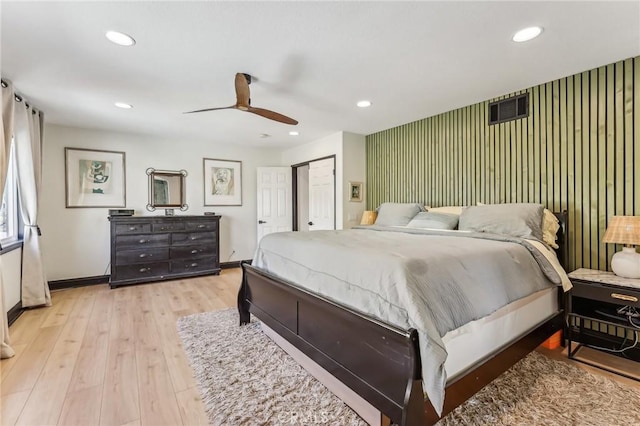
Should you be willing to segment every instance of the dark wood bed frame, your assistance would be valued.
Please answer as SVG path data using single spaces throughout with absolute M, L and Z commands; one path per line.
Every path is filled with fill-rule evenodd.
M 251 313 L 359 395 L 395 423 L 401 425 L 414 425 L 433 424 L 440 419 L 429 401 L 424 401 L 421 378 L 421 366 L 417 331 L 413 329 L 405 330 L 370 317 L 334 302 L 244 262 L 242 283 L 238 296 L 240 325 L 249 324 Z M 444 416 L 511 367 L 564 325 L 564 300 L 562 288 L 558 287 L 558 296 L 560 309 L 551 317 L 505 348 L 485 359 L 447 385 L 443 412 Z M 567 240 L 567 212 L 556 213 L 561 225 L 557 240 L 560 248 L 556 250 L 561 264 L 566 268 L 568 255 Z

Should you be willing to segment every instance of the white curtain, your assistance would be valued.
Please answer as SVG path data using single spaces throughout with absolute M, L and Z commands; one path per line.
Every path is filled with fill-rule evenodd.
M 7 81 L 2 87 L 2 113 L 0 117 L 0 200 L 3 192 L 8 169 L 8 165 L 12 135 L 12 129 L 15 103 L 13 86 Z M 14 351 L 11 347 L 9 338 L 8 323 L 4 301 L 4 292 L 2 280 L 2 275 L 0 270 L 0 308 L 2 312 L 0 316 L 0 359 L 9 358 L 15 355 Z
M 38 216 L 38 196 L 40 191 L 41 181 L 42 122 L 42 114 L 30 107 L 26 107 L 26 101 L 16 105 L 14 123 L 14 138 L 17 168 L 18 191 L 22 218 L 25 225 L 23 237 L 22 268 L 22 307 L 29 307 L 43 305 L 51 306 L 50 293 L 43 265 L 40 243 L 40 231 L 37 224 Z

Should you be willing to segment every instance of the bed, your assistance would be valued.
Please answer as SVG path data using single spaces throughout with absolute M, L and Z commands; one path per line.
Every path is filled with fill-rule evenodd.
M 313 287 L 305 287 L 307 279 L 303 273 L 290 280 L 264 266 L 253 266 L 245 262 L 242 266 L 244 278 L 237 298 L 241 325 L 248 323 L 252 313 L 278 335 L 300 351 L 395 423 L 402 425 L 414 425 L 434 423 L 509 368 L 556 331 L 562 329 L 564 299 L 561 285 L 538 289 L 525 297 L 515 296 L 515 300 L 497 309 L 490 308 L 491 313 L 460 324 L 453 321 L 437 340 L 453 350 L 444 365 L 446 384 L 441 402 L 437 397 L 425 400 L 424 392 L 432 396 L 435 374 L 425 373 L 425 362 L 432 359 L 434 355 L 425 351 L 425 334 L 420 327 L 398 326 L 402 321 L 381 320 L 381 315 L 364 314 L 360 306 L 348 306 L 332 295 L 323 294 Z M 487 237 L 457 235 L 450 237 L 444 232 L 429 232 L 423 237 L 433 245 L 443 245 L 449 239 L 464 241 L 460 245 L 481 244 L 474 240 Z M 567 252 L 566 243 L 567 216 L 565 212 L 554 214 L 559 219 L 557 258 L 562 265 L 566 265 Z M 339 231 L 348 241 L 367 232 L 395 239 L 390 229 L 363 229 L 350 232 Z M 353 274 L 368 276 L 362 265 L 354 260 Z M 343 241 L 342 253 L 336 248 L 336 256 L 347 257 L 350 249 Z M 403 231 L 413 236 L 396 238 L 419 239 L 423 231 Z M 486 339 L 476 332 L 481 329 L 489 330 L 494 339 Z M 517 322 L 508 319 L 515 316 L 521 319 Z M 378 267 L 374 258 L 371 269 Z M 491 239 L 490 245 L 499 243 Z

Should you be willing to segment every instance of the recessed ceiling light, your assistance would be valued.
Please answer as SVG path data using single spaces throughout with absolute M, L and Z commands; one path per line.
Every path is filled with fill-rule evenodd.
M 516 32 L 512 39 L 515 42 L 523 42 L 528 41 L 538 36 L 542 33 L 543 29 L 541 27 L 533 26 L 534 27 L 529 27 Z
M 114 31 L 106 31 L 105 35 L 107 39 L 116 44 L 123 46 L 132 46 L 136 44 L 136 41 L 130 36 L 126 34 L 120 32 Z
M 129 109 L 133 108 L 133 106 L 129 104 L 121 102 L 116 102 L 114 105 L 119 108 L 125 109 Z
M 367 100 L 360 100 L 362 101 L 358 101 L 357 104 L 358 107 L 363 108 L 369 107 L 371 106 L 371 102 Z
M 298 136 L 299 134 L 299 132 L 297 131 L 291 131 L 290 130 L 289 135 L 294 136 Z

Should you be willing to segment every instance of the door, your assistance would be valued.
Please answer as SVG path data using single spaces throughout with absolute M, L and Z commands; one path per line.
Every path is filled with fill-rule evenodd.
M 335 162 L 334 157 L 321 160 L 315 161 L 309 163 L 309 230 L 335 230 Z
M 275 232 L 291 231 L 293 218 L 292 213 L 292 172 L 290 167 L 259 167 L 257 170 L 257 238 L 258 242 L 266 235 Z

